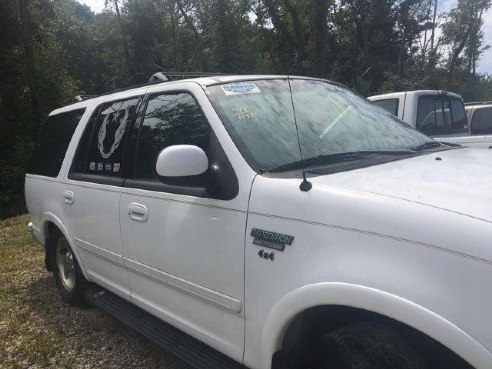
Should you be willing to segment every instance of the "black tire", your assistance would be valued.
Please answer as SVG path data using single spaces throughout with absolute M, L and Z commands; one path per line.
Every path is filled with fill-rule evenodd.
M 323 336 L 320 340 L 317 355 L 317 369 L 424 369 L 427 368 L 422 359 L 415 350 L 408 345 L 401 337 L 383 325 L 370 322 L 361 322 L 347 325 L 334 330 Z
M 66 238 L 62 234 L 58 233 L 52 240 L 52 246 L 53 273 L 59 293 L 63 301 L 77 306 L 81 306 L 85 305 L 85 293 L 88 287 L 88 283 L 83 274 L 72 250 Z

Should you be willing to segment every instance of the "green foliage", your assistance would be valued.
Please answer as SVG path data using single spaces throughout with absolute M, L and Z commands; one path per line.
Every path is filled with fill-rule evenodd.
M 476 74 L 476 65 L 483 50 L 483 17 L 492 0 L 458 0 L 456 7 L 447 14 L 434 14 L 438 0 L 113 0 L 106 0 L 107 9 L 98 15 L 75 0 L 1 0 L 0 5 L 0 67 L 3 72 L 0 87 L 0 207 L 8 203 L 21 190 L 33 143 L 46 116 L 54 108 L 67 104 L 78 94 L 98 94 L 120 87 L 144 82 L 161 67 L 169 71 L 204 71 L 230 73 L 297 74 L 327 78 L 341 82 L 364 95 L 393 91 L 424 88 L 454 90 L 468 100 L 492 99 L 492 77 Z M 21 15 L 22 4 L 27 5 L 27 18 Z M 33 57 L 29 62 L 30 49 Z

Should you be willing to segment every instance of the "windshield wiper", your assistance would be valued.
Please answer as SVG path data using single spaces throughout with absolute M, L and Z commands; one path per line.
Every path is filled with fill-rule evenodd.
M 412 149 L 412 150 L 417 151 L 421 151 L 429 148 L 433 148 L 443 145 L 439 142 L 435 141 L 429 141 L 427 142 Z
M 294 169 L 311 166 L 317 164 L 327 164 L 340 163 L 338 162 L 357 160 L 365 158 L 369 156 L 384 155 L 394 156 L 407 155 L 415 155 L 417 151 L 410 149 L 397 149 L 395 150 L 381 150 L 359 151 L 347 152 L 323 155 L 318 156 L 290 163 L 266 171 L 269 172 L 276 172 Z

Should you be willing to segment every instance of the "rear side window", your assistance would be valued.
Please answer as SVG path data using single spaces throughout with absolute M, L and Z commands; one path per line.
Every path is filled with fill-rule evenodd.
M 210 129 L 206 120 L 200 108 L 190 94 L 177 92 L 158 95 L 150 97 L 145 113 L 139 136 L 136 161 L 136 178 L 141 179 L 158 179 L 155 168 L 157 157 L 160 151 L 168 146 L 182 144 L 195 145 L 207 152 L 210 139 Z
M 88 126 L 80 143 L 73 171 L 79 173 L 93 174 L 120 177 L 122 172 L 125 143 L 131 121 L 133 120 L 139 100 L 139 98 L 133 98 L 128 100 L 106 103 L 99 107 Z
M 32 157 L 29 173 L 52 177 L 56 177 L 60 170 L 65 154 L 75 130 L 86 108 L 71 111 L 50 116 L 43 127 L 38 141 L 35 146 Z
M 399 99 L 393 98 L 395 99 L 387 99 L 375 101 L 373 101 L 375 104 L 381 107 L 392 114 L 398 117 L 398 113 Z
M 444 96 L 419 96 L 417 115 L 416 128 L 429 135 L 461 133 L 468 133 L 467 121 L 463 104 L 461 100 L 457 98 Z

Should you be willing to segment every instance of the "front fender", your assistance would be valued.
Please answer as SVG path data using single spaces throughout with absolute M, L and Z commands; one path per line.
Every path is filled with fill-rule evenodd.
M 262 350 L 261 357 L 261 368 L 270 368 L 273 354 L 280 349 L 284 335 L 289 325 L 299 313 L 313 307 L 327 305 L 339 305 L 362 309 L 383 315 L 408 325 L 414 328 L 439 342 L 460 356 L 477 369 L 489 369 L 492 361 L 492 354 L 482 345 L 462 330 L 447 320 L 427 309 L 412 302 L 391 294 L 375 289 L 362 286 L 343 283 L 331 283 L 327 282 L 307 285 L 291 291 L 278 301 L 268 315 L 262 334 L 261 343 Z

